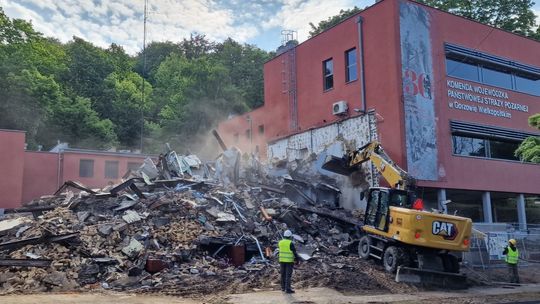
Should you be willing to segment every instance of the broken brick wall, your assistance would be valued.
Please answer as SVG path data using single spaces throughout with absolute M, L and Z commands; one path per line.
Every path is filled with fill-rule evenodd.
M 340 206 L 347 209 L 365 208 L 365 201 L 360 199 L 360 192 L 372 186 L 378 186 L 378 177 L 370 162 L 363 163 L 361 171 L 350 176 L 343 176 L 327 171 L 321 168 L 328 154 L 340 157 L 348 150 L 358 149 L 369 142 L 377 139 L 377 128 L 374 111 L 367 114 L 340 121 L 333 124 L 294 135 L 268 143 L 268 160 L 274 163 L 286 160 L 289 164 L 299 161 L 308 162 L 309 166 L 301 166 L 300 175 L 307 179 L 324 181 L 333 180 L 333 184 L 341 190 Z M 298 165 L 288 166 L 290 173 L 292 169 L 298 174 Z
M 21 131 L 7 130 L 0 130 L 0 167 L 1 171 L 0 176 L 0 208 L 12 208 L 21 206 L 23 177 L 25 139 L 25 132 Z

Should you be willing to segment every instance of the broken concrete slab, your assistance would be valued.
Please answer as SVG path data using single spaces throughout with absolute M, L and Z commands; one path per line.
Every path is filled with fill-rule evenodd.
M 142 219 L 140 215 L 135 211 L 127 210 L 125 213 L 122 217 L 122 218 L 126 223 L 130 224 L 141 221 Z
M 133 238 L 131 238 L 129 245 L 123 248 L 122 249 L 121 251 L 129 257 L 132 258 L 134 258 L 138 256 L 144 248 L 144 247 L 140 242 Z
M 31 219 L 24 217 L 18 217 L 20 218 L 10 219 L 0 221 L 0 234 L 16 228 L 32 221 Z

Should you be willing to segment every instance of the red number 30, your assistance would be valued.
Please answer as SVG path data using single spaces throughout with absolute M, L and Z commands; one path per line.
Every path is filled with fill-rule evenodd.
M 426 82 L 426 75 L 423 73 L 419 75 L 414 71 L 410 70 L 406 70 L 404 73 L 404 89 L 405 93 L 411 95 L 415 96 L 419 94 L 423 97 L 429 99 L 431 98 L 426 90 L 425 86 Z

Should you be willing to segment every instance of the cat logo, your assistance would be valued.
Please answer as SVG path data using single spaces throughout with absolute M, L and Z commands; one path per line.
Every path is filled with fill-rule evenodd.
M 442 236 L 444 239 L 449 240 L 453 240 L 456 238 L 458 231 L 456 225 L 452 223 L 446 222 L 434 221 L 432 225 L 432 234 Z

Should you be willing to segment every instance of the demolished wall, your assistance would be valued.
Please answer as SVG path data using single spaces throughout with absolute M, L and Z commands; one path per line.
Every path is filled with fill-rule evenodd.
M 344 120 L 319 128 L 310 130 L 277 140 L 268 144 L 268 160 L 275 166 L 286 161 L 289 174 L 302 177 L 310 181 L 321 181 L 335 186 L 340 189 L 341 193 L 339 201 L 340 207 L 348 209 L 364 209 L 365 201 L 361 200 L 359 194 L 371 186 L 378 186 L 378 176 L 369 162 L 363 164 L 361 171 L 350 176 L 343 176 L 321 169 L 327 155 L 332 155 L 340 157 L 348 150 L 355 150 L 372 141 L 377 139 L 377 131 L 375 114 L 373 111 L 366 114 Z

